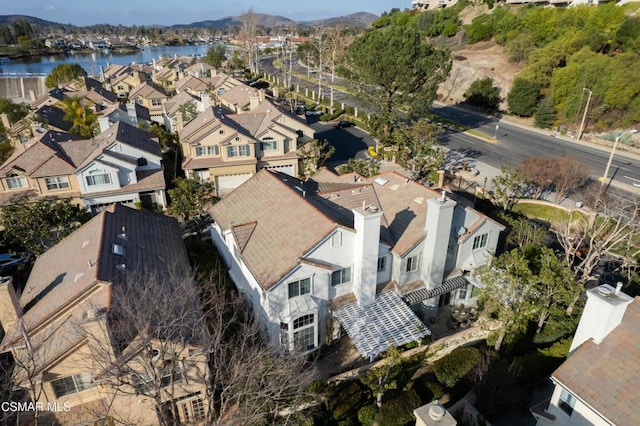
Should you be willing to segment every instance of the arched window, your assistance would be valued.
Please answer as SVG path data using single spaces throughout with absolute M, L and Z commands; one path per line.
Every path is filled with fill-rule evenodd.
M 137 159 L 137 165 L 140 166 L 138 167 L 147 166 L 148 162 L 146 158 L 142 157 L 141 157 Z

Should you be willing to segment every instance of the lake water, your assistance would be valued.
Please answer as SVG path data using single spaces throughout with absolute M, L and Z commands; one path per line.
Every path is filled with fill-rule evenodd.
M 190 46 L 149 46 L 138 52 L 131 54 L 116 54 L 109 52 L 98 51 L 91 53 L 79 53 L 67 55 L 49 55 L 16 59 L 8 63 L 0 63 L 0 76 L 23 75 L 48 75 L 55 66 L 66 63 L 77 63 L 85 69 L 89 75 L 99 75 L 101 65 L 104 69 L 109 64 L 127 65 L 131 63 L 149 63 L 161 57 L 180 56 L 206 55 L 209 45 L 192 45 Z

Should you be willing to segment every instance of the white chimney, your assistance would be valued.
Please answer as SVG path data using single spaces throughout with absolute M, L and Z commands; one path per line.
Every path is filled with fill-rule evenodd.
M 618 286 L 615 289 L 611 286 L 607 284 L 591 289 L 587 291 L 587 301 L 569 351 L 571 353 L 583 343 L 592 338 L 595 344 L 600 344 L 605 337 L 618 326 L 621 322 L 627 307 L 633 300 L 633 298 L 621 291 L 622 284 L 618 282 Z
M 109 118 L 110 117 L 102 115 L 104 116 L 99 116 L 98 119 L 100 130 L 101 133 L 106 131 L 110 126 L 109 122 Z
M 356 232 L 354 250 L 353 283 L 353 291 L 357 298 L 359 306 L 364 306 L 373 303 L 375 300 L 377 279 L 377 266 L 379 246 L 381 217 L 383 213 L 375 206 L 366 206 L 363 208 L 357 208 L 352 210 L 354 215 L 354 228 Z
M 13 285 L 13 279 L 10 277 L 0 277 L 0 324 L 5 332 L 14 324 L 17 323 L 22 314 L 22 309 L 21 307 Z
M 438 400 L 435 400 L 414 410 L 413 413 L 416 418 L 416 426 L 453 426 L 457 425 L 457 421 L 453 417 Z
M 429 198 L 427 201 L 427 211 L 425 227 L 426 235 L 424 242 L 422 276 L 423 280 L 428 283 L 428 288 L 433 289 L 441 284 L 444 275 L 450 236 L 452 229 L 453 214 L 456 202 L 447 198 L 443 190 L 441 198 Z

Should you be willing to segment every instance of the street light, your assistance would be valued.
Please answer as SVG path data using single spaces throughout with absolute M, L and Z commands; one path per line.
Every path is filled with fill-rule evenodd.
M 619 134 L 615 139 L 614 144 L 612 148 L 611 153 L 606 166 L 601 182 L 601 193 L 607 180 L 610 167 L 612 163 L 617 146 L 621 138 L 627 133 L 632 134 L 636 133 L 638 131 L 635 129 L 630 129 L 632 130 L 625 131 Z
M 583 87 L 583 91 L 588 91 L 589 93 L 587 101 L 582 119 L 577 138 L 578 142 L 581 139 L 583 132 L 585 124 L 589 106 L 592 95 L 592 91 L 589 89 L 585 87 Z

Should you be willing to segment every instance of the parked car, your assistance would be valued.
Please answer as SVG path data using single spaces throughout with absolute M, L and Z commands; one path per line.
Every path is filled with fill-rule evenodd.
M 251 87 L 258 89 L 265 89 L 269 88 L 269 83 L 265 81 L 259 80 L 251 83 L 250 84 Z
M 333 125 L 336 129 L 345 128 L 355 126 L 355 123 L 347 121 L 342 120 L 337 122 Z
M 307 116 L 319 116 L 323 115 L 323 112 L 319 110 L 309 110 L 305 112 L 306 117 Z
M 0 273 L 5 273 L 12 270 L 16 268 L 21 264 L 26 263 L 28 259 L 18 255 L 13 255 L 9 253 L 0 254 Z

